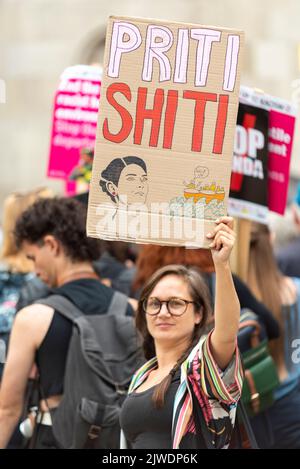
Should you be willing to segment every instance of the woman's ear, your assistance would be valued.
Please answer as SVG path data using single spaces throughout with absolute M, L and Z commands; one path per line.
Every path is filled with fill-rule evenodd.
M 110 194 L 114 197 L 117 197 L 118 193 L 118 189 L 116 185 L 114 183 L 110 182 L 108 182 L 107 185 L 107 189 Z
M 200 324 L 201 321 L 203 316 L 203 306 L 200 307 L 200 308 L 195 311 L 195 324 Z

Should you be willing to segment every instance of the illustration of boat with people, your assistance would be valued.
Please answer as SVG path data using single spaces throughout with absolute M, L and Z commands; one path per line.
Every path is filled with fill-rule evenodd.
M 193 199 L 194 203 L 197 203 L 201 199 L 205 199 L 205 203 L 208 204 L 213 200 L 215 200 L 219 203 L 223 201 L 225 197 L 224 187 L 221 187 L 214 182 L 210 185 L 204 185 L 197 188 L 194 183 L 188 184 L 184 190 L 184 195 L 185 199 Z

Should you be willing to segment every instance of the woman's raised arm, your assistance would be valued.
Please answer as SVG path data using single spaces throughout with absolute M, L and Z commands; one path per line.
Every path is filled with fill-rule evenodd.
M 211 337 L 211 345 L 213 356 L 216 362 L 221 369 L 225 369 L 231 361 L 236 348 L 237 337 L 240 314 L 240 305 L 234 285 L 231 272 L 230 263 L 230 255 L 235 242 L 235 234 L 233 230 L 233 218 L 229 217 L 221 217 L 216 223 L 215 229 L 207 235 L 212 241 L 210 245 L 216 274 L 215 301 L 215 309 L 214 313 L 215 317 L 215 327 Z

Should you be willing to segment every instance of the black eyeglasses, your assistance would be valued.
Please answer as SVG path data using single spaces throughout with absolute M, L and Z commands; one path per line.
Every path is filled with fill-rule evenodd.
M 170 315 L 175 316 L 180 316 L 184 314 L 187 310 L 188 304 L 192 303 L 195 304 L 195 302 L 186 300 L 179 298 L 171 298 L 165 301 L 162 301 L 155 297 L 151 297 L 143 300 L 143 308 L 146 314 L 153 316 L 157 315 L 160 311 L 163 303 L 165 303 L 168 311 Z

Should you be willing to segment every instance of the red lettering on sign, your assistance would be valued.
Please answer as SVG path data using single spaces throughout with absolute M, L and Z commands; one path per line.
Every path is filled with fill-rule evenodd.
M 214 144 L 213 149 L 213 153 L 217 154 L 221 154 L 223 149 L 223 145 L 225 133 L 226 124 L 229 98 L 228 95 L 220 95 L 219 99 L 218 112 L 215 131 Z
M 134 144 L 140 145 L 142 140 L 145 119 L 149 119 L 152 120 L 151 133 L 150 135 L 149 146 L 157 147 L 158 140 L 163 106 L 164 102 L 164 89 L 156 89 L 154 96 L 154 101 L 152 109 L 146 109 L 147 94 L 148 92 L 147 88 L 139 87 L 138 92 L 136 110 L 136 115 L 134 137 Z
M 174 129 L 178 104 L 178 92 L 174 90 L 169 90 L 168 92 L 167 99 L 165 115 L 164 126 L 164 133 L 163 148 L 168 149 L 172 148 Z
M 232 172 L 231 177 L 230 190 L 237 192 L 239 192 L 241 189 L 244 176 L 243 174 Z M 254 128 L 255 126 L 256 120 L 256 116 L 248 113 L 245 113 L 243 121 L 243 124 L 242 124 L 245 129 Z M 244 157 L 248 156 L 245 153 Z
M 111 133 L 108 127 L 108 118 L 105 118 L 103 125 L 103 135 L 105 139 L 111 141 L 115 143 L 120 143 L 127 139 L 131 131 L 133 125 L 133 121 L 130 112 L 117 102 L 114 97 L 115 93 L 120 93 L 124 95 L 126 99 L 130 102 L 131 100 L 131 91 L 128 85 L 124 83 L 113 83 L 107 88 L 106 97 L 109 104 L 114 107 L 119 114 L 122 120 L 122 126 L 119 132 L 116 134 Z
M 191 99 L 195 100 L 194 119 L 193 133 L 192 140 L 192 151 L 201 152 L 203 136 L 203 130 L 205 122 L 205 110 L 207 101 L 213 102 L 217 101 L 217 93 L 210 93 L 194 91 L 184 91 L 183 98 L 187 99 Z
M 133 139 L 133 143 L 140 146 L 143 142 L 144 126 L 147 119 L 151 121 L 151 128 L 149 142 L 149 147 L 157 147 L 159 138 L 162 118 L 164 118 L 163 127 L 164 125 L 162 147 L 165 149 L 171 149 L 173 144 L 174 132 L 178 110 L 179 95 L 177 90 L 165 90 L 160 88 L 156 89 L 154 96 L 151 92 L 152 103 L 152 107 L 147 107 L 148 89 L 145 87 L 139 87 L 137 92 L 135 116 L 132 116 L 130 112 L 121 104 L 117 100 L 115 96 L 118 92 L 130 102 L 132 101 L 132 94 L 128 85 L 124 83 L 114 83 L 107 87 L 106 93 L 107 101 L 117 112 L 121 119 L 121 128 L 117 133 L 113 133 L 109 128 L 108 117 L 105 118 L 103 124 L 103 135 L 105 139 L 115 143 L 120 143 L 127 139 L 134 128 Z M 202 151 L 203 135 L 205 124 L 205 115 L 207 102 L 211 102 L 218 103 L 217 115 L 215 123 L 213 142 L 211 152 L 217 154 L 222 154 L 226 127 L 229 99 L 228 95 L 223 94 L 219 96 L 215 93 L 210 93 L 188 90 L 184 90 L 183 95 L 184 99 L 194 100 L 194 111 L 191 150 L 198 153 Z M 166 93 L 166 104 L 163 116 L 163 110 L 165 98 L 165 91 Z M 208 124 L 212 127 L 211 120 Z

